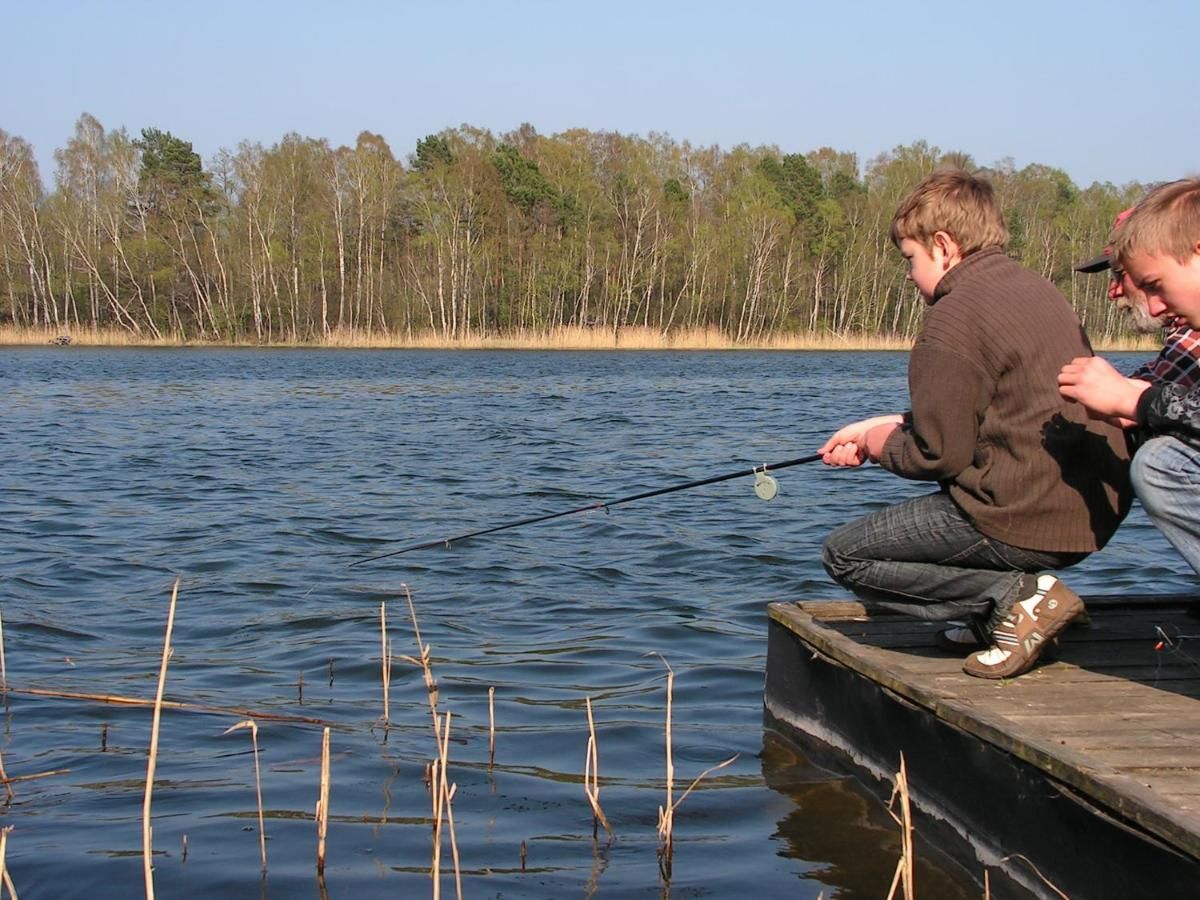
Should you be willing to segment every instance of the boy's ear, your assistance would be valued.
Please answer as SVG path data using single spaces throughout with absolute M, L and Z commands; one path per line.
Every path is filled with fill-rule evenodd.
M 941 251 L 944 267 L 948 269 L 961 260 L 961 248 L 952 235 L 944 231 L 936 231 L 932 240 L 933 246 Z

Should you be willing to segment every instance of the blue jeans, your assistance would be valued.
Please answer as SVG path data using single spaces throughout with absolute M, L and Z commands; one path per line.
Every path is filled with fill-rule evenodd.
M 1200 574 L 1200 451 L 1173 437 L 1159 436 L 1146 441 L 1137 451 L 1131 465 L 1131 479 L 1135 493 L 1150 519 L 1193 568 Z
M 865 602 L 924 619 L 939 620 L 974 618 L 994 628 L 1008 613 L 1018 599 L 1033 592 L 1034 584 L 1025 577 L 1040 570 L 1066 568 L 1089 554 L 1036 551 L 1015 547 L 988 537 L 979 532 L 944 491 L 890 506 L 834 530 L 824 544 L 823 563 L 830 576 Z

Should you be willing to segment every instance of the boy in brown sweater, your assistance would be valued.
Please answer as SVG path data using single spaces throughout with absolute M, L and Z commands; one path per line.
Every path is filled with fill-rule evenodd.
M 827 465 L 856 466 L 870 460 L 903 477 L 938 483 L 937 492 L 881 510 L 833 531 L 824 545 L 823 562 L 831 577 L 865 601 L 931 620 L 967 619 L 968 627 L 943 630 L 937 643 L 964 651 L 981 647 L 962 666 L 968 674 L 988 678 L 1012 677 L 1031 669 L 1049 642 L 1084 610 L 1082 601 L 1054 575 L 1036 573 L 1071 566 L 1105 545 L 1129 508 L 1128 453 L 1120 427 L 1093 419 L 1057 392 L 1057 374 L 1066 362 L 1092 353 L 1081 325 L 1064 297 L 1054 286 L 1004 255 L 1008 233 L 988 182 L 961 171 L 939 171 L 923 180 L 897 208 L 890 236 L 910 266 L 908 275 L 930 307 L 909 359 L 910 412 L 864 419 L 841 428 L 820 448 Z

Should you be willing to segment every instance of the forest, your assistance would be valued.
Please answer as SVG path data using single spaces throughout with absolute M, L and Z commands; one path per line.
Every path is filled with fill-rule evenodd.
M 55 150 L 53 179 L 42 176 L 30 143 L 0 129 L 0 327 L 112 331 L 147 340 L 237 343 L 315 343 L 372 335 L 432 335 L 449 343 L 480 335 L 541 334 L 564 327 L 606 330 L 642 328 L 664 335 L 696 329 L 715 330 L 737 345 L 783 335 L 910 338 L 924 309 L 886 232 L 896 205 L 921 177 L 941 166 L 963 167 L 986 174 L 997 190 L 1011 233 L 1009 253 L 1062 289 L 1095 340 L 1124 336 L 1126 324 L 1105 297 L 1106 279 L 1071 269 L 1103 247 L 1114 216 L 1145 193 L 1143 184 L 1077 186 L 1061 169 L 1003 159 L 988 165 L 919 141 L 860 162 L 854 154 L 825 147 L 786 153 L 774 147 L 697 147 L 662 134 L 643 136 L 577 129 L 546 137 L 527 124 L 502 136 L 467 125 L 426 136 L 402 160 L 380 135 L 363 131 L 352 148 L 289 133 L 271 147 L 247 141 L 204 162 L 185 139 L 151 126 L 135 137 L 83 113 L 65 147 Z

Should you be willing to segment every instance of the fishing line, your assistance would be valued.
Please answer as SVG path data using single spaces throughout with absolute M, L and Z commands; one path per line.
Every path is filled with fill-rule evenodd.
M 599 501 L 572 509 L 514 521 L 452 537 L 428 541 L 349 563 L 353 566 L 415 551 L 441 546 L 448 548 L 454 543 L 468 539 L 550 520 L 592 510 L 607 509 L 622 504 L 747 476 L 755 478 L 754 490 L 757 496 L 768 502 L 778 494 L 778 482 L 768 472 L 809 463 L 822 459 L 822 454 L 818 453 L 794 459 L 760 466 L 677 485 L 655 489 L 609 501 Z

